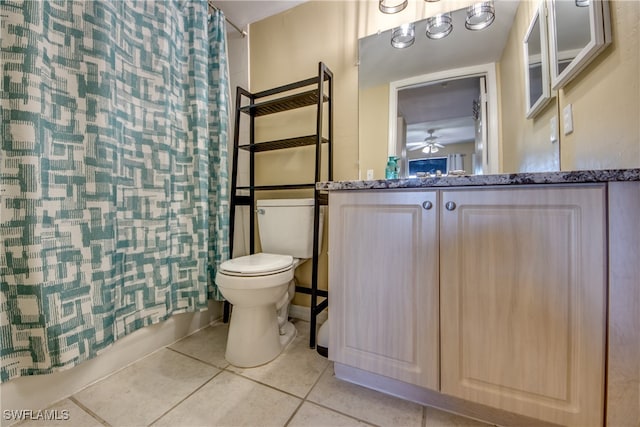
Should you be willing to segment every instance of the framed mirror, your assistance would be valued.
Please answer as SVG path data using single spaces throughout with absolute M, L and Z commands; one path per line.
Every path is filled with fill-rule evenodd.
M 478 32 L 465 29 L 466 8 L 450 11 L 454 30 L 442 39 L 430 39 L 426 34 L 428 18 L 415 21 L 415 43 L 405 50 L 391 47 L 391 30 L 369 35 L 359 40 L 359 156 L 361 176 L 367 176 L 369 169 L 381 177 L 389 154 L 400 157 L 400 173 L 402 177 L 411 176 L 410 160 L 461 154 L 463 165 L 450 166 L 446 169 L 463 169 L 468 174 L 500 172 L 499 105 L 500 81 L 492 79 L 510 35 L 520 2 L 509 0 L 495 1 L 495 21 L 487 28 Z M 520 49 L 523 33 L 513 40 L 518 52 L 512 57 L 518 86 L 522 86 Z M 422 151 L 430 141 L 439 144 L 437 153 Z M 479 79 L 486 75 L 486 97 L 482 95 Z M 481 96 L 487 100 L 482 103 Z
M 541 1 L 532 19 L 523 41 L 525 82 L 526 116 L 529 119 L 534 117 L 549 101 L 551 97 L 549 78 L 549 71 L 547 31 L 545 7 L 545 3 Z
M 610 17 L 608 0 L 550 0 L 549 13 L 549 25 L 551 68 L 551 83 L 554 90 L 563 87 L 594 59 L 596 55 L 606 47 L 611 41 Z

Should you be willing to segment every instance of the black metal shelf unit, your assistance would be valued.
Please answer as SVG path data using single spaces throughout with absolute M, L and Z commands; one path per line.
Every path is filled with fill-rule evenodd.
M 237 88 L 232 166 L 230 212 L 230 253 L 233 254 L 233 239 L 235 227 L 235 214 L 236 206 L 248 206 L 251 213 L 256 211 L 256 191 L 305 189 L 313 191 L 314 202 L 314 227 L 311 287 L 296 286 L 296 291 L 310 295 L 310 347 L 314 348 L 316 344 L 317 315 L 328 306 L 328 291 L 318 289 L 318 250 L 322 236 L 319 235 L 320 217 L 320 205 L 327 205 L 328 195 L 316 189 L 316 183 L 321 180 L 322 163 L 322 144 L 327 146 L 326 168 L 328 180 L 333 180 L 332 144 L 333 136 L 333 73 L 320 61 L 317 76 L 261 92 L 251 93 L 241 87 Z M 315 181 L 281 185 L 255 185 L 255 171 L 256 153 L 268 151 L 301 147 L 315 145 Z M 255 118 L 295 109 L 312 106 L 316 108 L 316 134 L 262 142 L 255 142 Z M 238 155 L 240 149 L 249 151 L 249 186 L 237 186 Z M 240 145 L 240 133 L 241 117 L 249 117 L 249 143 Z M 255 222 L 252 218 L 250 222 L 250 254 L 255 252 Z M 229 304 L 225 301 L 224 322 L 229 320 Z M 325 119 L 327 126 L 327 137 L 321 136 Z M 324 114 L 324 102 L 328 105 L 326 118 Z M 299 91 L 292 94 L 283 94 L 294 91 Z M 318 302 L 319 297 L 324 300 Z

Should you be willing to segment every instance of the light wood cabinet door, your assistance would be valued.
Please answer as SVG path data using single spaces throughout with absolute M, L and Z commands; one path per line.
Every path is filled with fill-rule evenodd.
M 433 191 L 378 191 L 363 191 L 330 192 L 329 204 L 329 282 L 331 301 L 329 305 L 330 331 L 329 358 L 333 361 L 431 389 L 438 389 L 439 370 L 438 363 L 438 264 L 437 193 Z M 433 206 L 429 210 L 425 201 Z
M 604 186 L 556 187 L 459 191 L 443 191 L 441 199 L 440 226 L 441 357 L 441 389 L 443 393 L 535 418 L 564 425 L 587 426 L 603 425 L 604 366 L 606 311 L 606 223 Z

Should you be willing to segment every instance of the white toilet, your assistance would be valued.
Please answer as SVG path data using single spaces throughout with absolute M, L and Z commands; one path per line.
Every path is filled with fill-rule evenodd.
M 264 364 L 274 359 L 293 340 L 297 332 L 294 325 L 288 321 L 288 306 L 295 293 L 294 269 L 313 254 L 313 241 L 314 199 L 273 199 L 257 201 L 258 224 L 262 253 L 235 258 L 221 264 L 216 277 L 216 283 L 221 293 L 233 306 L 230 322 L 225 357 L 228 362 L 237 367 L 252 367 Z M 319 235 L 322 236 L 323 215 L 321 209 Z

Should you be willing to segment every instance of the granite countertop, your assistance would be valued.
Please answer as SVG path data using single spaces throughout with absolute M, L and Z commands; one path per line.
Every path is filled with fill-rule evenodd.
M 351 190 L 440 187 L 467 186 L 512 185 L 541 184 L 592 183 L 631 181 L 640 181 L 640 168 L 638 169 L 592 170 L 572 171 L 525 173 L 485 175 L 473 175 L 430 177 L 361 181 L 363 180 L 341 181 L 332 181 L 318 182 L 315 187 L 319 190 Z

